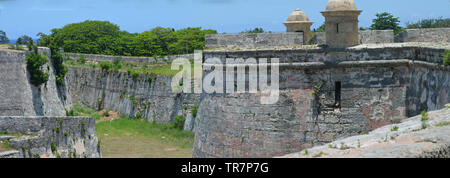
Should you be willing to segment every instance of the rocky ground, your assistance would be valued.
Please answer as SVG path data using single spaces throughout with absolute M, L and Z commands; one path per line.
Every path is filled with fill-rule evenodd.
M 386 126 L 375 130 L 367 134 L 347 138 L 333 142 L 327 145 L 320 146 L 305 150 L 301 152 L 283 156 L 283 158 L 418 158 L 450 158 L 450 103 L 446 107 L 441 110 L 429 112 L 425 115 L 421 115 L 407 119 L 400 123 Z

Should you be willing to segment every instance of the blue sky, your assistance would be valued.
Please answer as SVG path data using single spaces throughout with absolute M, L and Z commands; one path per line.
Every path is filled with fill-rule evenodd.
M 88 20 L 107 20 L 119 25 L 121 29 L 131 32 L 142 32 L 158 26 L 180 29 L 187 27 L 199 27 L 215 29 L 220 33 L 236 33 L 256 27 L 263 27 L 266 31 L 281 32 L 286 30 L 282 23 L 292 11 L 298 8 L 306 12 L 311 21 L 315 22 L 312 28 L 315 28 L 323 23 L 324 19 L 320 13 L 326 6 L 327 0 L 0 0 L 0 29 L 5 31 L 11 40 L 25 34 L 33 37 L 39 32 L 49 33 L 50 29 L 62 27 L 66 24 Z M 355 0 L 357 7 L 364 11 L 360 17 L 360 26 L 369 27 L 376 13 L 387 11 L 400 18 L 403 26 L 405 22 L 419 20 L 424 18 L 439 17 L 450 18 L 450 0 Z

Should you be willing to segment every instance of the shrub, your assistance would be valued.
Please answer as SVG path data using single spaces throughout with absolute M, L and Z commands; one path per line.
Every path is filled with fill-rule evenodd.
M 450 50 L 446 50 L 444 56 L 443 63 L 445 66 L 449 66 L 450 64 Z
M 27 69 L 30 74 L 30 83 L 36 86 L 40 86 L 42 84 L 47 82 L 49 77 L 49 73 L 44 72 L 42 68 L 44 64 L 45 64 L 49 61 L 48 60 L 46 56 L 43 56 L 38 53 L 32 53 L 34 52 L 30 53 L 29 53 L 26 58 L 27 65 Z
M 64 59 L 63 55 L 59 52 L 59 47 L 52 45 L 51 47 L 50 45 L 52 63 L 55 70 L 56 80 L 57 85 L 61 85 L 64 83 L 65 75 L 67 74 L 68 70 L 68 69 L 64 64 Z
M 139 73 L 135 71 L 132 71 L 131 74 L 133 80 L 137 80 L 137 79 L 139 75 Z
M 427 121 L 428 120 L 428 116 L 427 111 L 426 112 L 425 110 L 421 112 L 422 117 L 421 120 L 422 121 Z
M 171 125 L 171 129 L 172 128 L 180 130 L 183 130 L 185 122 L 186 119 L 182 116 L 179 116 L 179 115 L 175 117 L 174 121 Z
M 191 109 L 191 112 L 193 116 L 193 118 L 196 118 L 197 116 L 198 109 L 198 105 L 194 105 Z
M 78 63 L 81 64 L 85 64 L 87 60 L 84 56 L 80 56 L 77 60 Z
M 104 70 L 108 71 L 112 68 L 112 64 L 108 62 L 104 61 L 101 61 L 100 64 L 101 69 Z
M 139 112 L 137 112 L 135 116 L 135 119 L 142 119 L 142 114 Z
M 110 116 L 109 111 L 110 110 L 106 109 L 103 115 L 105 117 L 109 117 Z

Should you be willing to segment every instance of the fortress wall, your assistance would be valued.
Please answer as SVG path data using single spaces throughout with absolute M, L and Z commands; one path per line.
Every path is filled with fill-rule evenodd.
M 205 44 L 206 48 L 255 48 L 266 47 L 289 46 L 296 46 L 303 45 L 303 33 L 289 32 L 285 33 L 252 33 L 230 34 L 225 34 L 205 35 Z
M 389 43 L 393 43 L 394 41 L 394 34 L 393 30 L 370 30 L 366 31 L 359 31 L 359 34 L 360 44 L 372 44 Z M 310 42 L 312 44 L 316 44 L 320 45 L 322 44 L 326 44 L 326 36 L 324 32 L 317 32 L 312 38 Z
M 392 30 L 369 30 L 367 31 L 359 31 L 360 44 L 370 44 L 389 43 L 393 43 L 394 41 L 394 31 Z
M 122 61 L 129 62 L 153 63 L 164 63 L 171 62 L 176 59 L 178 58 L 182 58 L 193 59 L 195 54 L 178 55 L 159 57 L 142 57 L 122 56 L 112 56 L 106 55 L 88 54 L 68 53 L 64 53 L 64 56 L 73 59 L 77 59 L 82 56 L 84 56 L 87 60 L 99 62 L 100 61 L 107 61 L 111 62 L 116 58 Z
M 57 88 L 55 78 L 53 66 L 49 63 L 45 64 L 43 67 L 44 72 L 48 72 L 50 74 L 49 81 L 39 87 L 35 87 L 29 83 L 29 75 L 26 68 L 26 63 L 25 59 L 26 55 L 26 51 L 20 51 L 4 49 L 0 49 L 0 116 L 65 116 L 65 108 L 70 108 L 70 96 L 68 96 L 64 88 Z M 39 49 L 42 54 L 46 53 L 49 57 L 50 53 L 44 49 Z
M 198 105 L 199 95 L 191 94 L 177 94 L 172 92 L 171 83 L 171 77 L 148 75 L 139 75 L 135 80 L 125 72 L 108 72 L 97 69 L 78 67 L 69 67 L 69 71 L 67 75 L 67 80 L 69 84 L 68 89 L 74 103 L 78 103 L 92 108 L 113 110 L 126 115 L 133 117 L 139 112 L 148 121 L 156 121 L 162 123 L 168 123 L 172 122 L 175 116 L 180 115 L 185 117 L 189 120 L 185 123 L 192 121 L 191 106 Z M 190 123 L 188 130 L 194 129 Z M 187 110 L 183 109 L 186 105 Z
M 205 59 L 216 57 L 221 59 L 224 64 L 227 58 L 241 58 L 245 59 L 252 58 L 266 58 L 270 61 L 270 58 L 279 58 L 280 63 L 305 62 L 315 62 L 336 63 L 344 61 L 357 61 L 380 60 L 403 59 L 410 59 L 442 64 L 445 51 L 445 49 L 442 49 L 430 47 L 425 47 L 410 46 L 413 44 L 403 43 L 391 44 L 389 46 L 377 45 L 360 46 L 346 49 L 325 49 L 321 48 L 305 49 L 291 49 L 269 50 L 250 50 L 230 51 L 232 50 L 224 51 L 204 51 L 203 55 Z
M 420 114 L 424 110 L 430 111 L 435 110 L 441 109 L 448 103 L 450 103 L 450 70 L 448 66 L 446 70 L 440 70 L 421 67 L 411 68 L 410 70 L 409 77 L 410 81 L 407 90 L 407 96 L 406 100 L 407 108 L 407 116 L 411 117 Z
M 295 152 L 317 145 L 321 145 L 345 137 L 361 134 L 391 123 L 398 122 L 406 117 L 406 108 L 405 101 L 409 79 L 407 61 L 402 65 L 391 65 L 387 62 L 383 64 L 356 67 L 338 67 L 330 65 L 296 67 L 292 66 L 280 69 L 280 99 L 275 105 L 264 105 L 260 104 L 261 93 L 255 94 L 203 94 L 196 124 L 196 132 L 193 157 L 272 157 Z M 341 99 L 339 108 L 335 104 L 336 82 L 341 82 Z M 321 89 L 315 91 L 316 86 Z
M 38 156 L 43 158 L 56 157 L 58 153 L 64 158 L 76 156 L 77 157 L 98 158 L 102 156 L 99 148 L 97 135 L 96 134 L 95 119 L 86 117 L 34 117 L 12 116 L 0 116 L 0 133 L 5 133 L 12 135 L 19 135 L 21 136 L 11 138 L 8 143 L 17 150 L 14 157 L 21 158 L 29 158 Z M 56 150 L 52 151 L 52 144 Z
M 430 42 L 441 43 L 450 42 L 450 35 L 449 37 L 450 32 L 450 28 L 431 28 L 427 29 L 407 29 L 396 36 L 395 37 L 395 42 Z

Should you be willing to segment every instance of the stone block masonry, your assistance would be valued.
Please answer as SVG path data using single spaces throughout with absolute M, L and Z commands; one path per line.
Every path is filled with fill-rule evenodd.
M 54 158 L 58 157 L 67 158 L 101 158 L 101 153 L 99 143 L 96 133 L 95 120 L 94 118 L 82 117 L 50 117 L 32 116 L 28 117 L 18 116 L 0 116 L 0 135 L 11 135 L 13 136 L 8 138 L 8 145 L 15 149 L 5 153 L 0 153 L 3 157 L 24 158 Z
M 285 33 L 252 33 L 230 34 L 226 34 L 206 35 L 205 40 L 206 40 L 205 44 L 206 48 L 255 48 L 268 47 L 291 46 L 298 46 L 303 45 L 303 33 L 299 32 L 289 32 Z
M 445 43 L 449 43 L 450 41 L 450 28 L 430 28 L 428 29 L 408 29 L 400 33 L 396 36 L 395 37 L 395 42 L 426 42 Z
M 264 105 L 260 104 L 261 93 L 253 94 L 202 94 L 197 121 L 193 157 L 269 157 L 280 156 L 331 142 L 338 139 L 365 133 L 389 124 L 401 122 L 405 118 L 419 114 L 423 110 L 434 110 L 442 108 L 445 104 L 450 102 L 450 68 L 442 65 L 442 58 L 447 46 L 436 47 L 418 44 L 391 44 L 387 45 L 362 45 L 344 50 L 316 49 L 243 50 L 209 51 L 204 52 L 204 58 L 217 57 L 223 61 L 227 58 L 280 58 L 280 65 L 280 99 L 275 105 Z
M 43 71 L 50 74 L 48 82 L 38 87 L 34 86 L 29 83 L 29 74 L 26 68 L 26 51 L 9 50 L 4 48 L 0 50 L 0 116 L 65 116 L 65 110 L 71 107 L 70 97 L 64 88 L 64 86 L 59 88 L 56 84 L 53 65 L 49 62 L 43 66 Z M 45 48 L 39 48 L 40 53 L 45 54 L 49 57 L 51 53 Z

